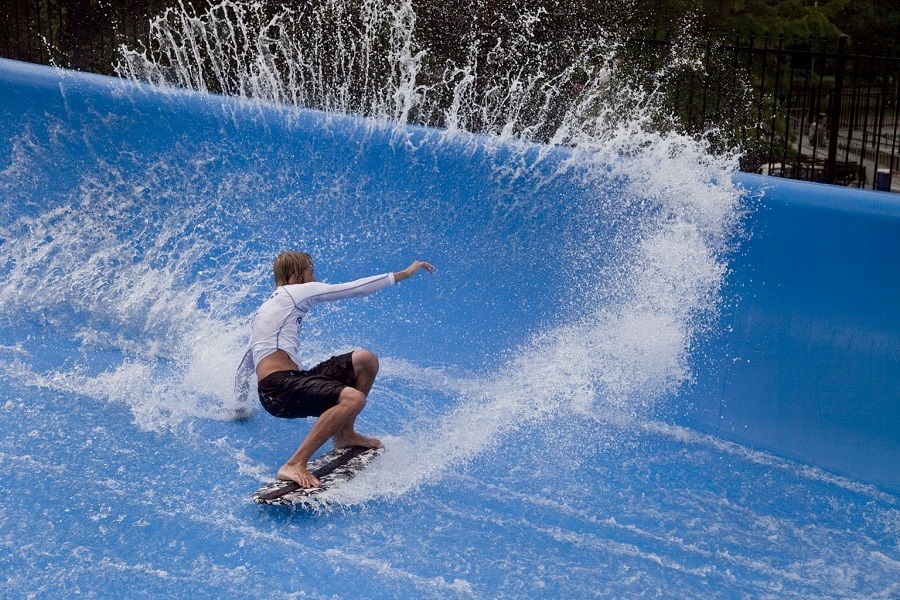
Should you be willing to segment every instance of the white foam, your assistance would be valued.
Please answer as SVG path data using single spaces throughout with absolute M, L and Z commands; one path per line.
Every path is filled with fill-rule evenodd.
M 404 493 L 492 446 L 518 428 L 546 418 L 552 430 L 564 426 L 566 415 L 608 408 L 630 415 L 648 414 L 690 376 L 686 362 L 692 341 L 714 312 L 725 266 L 721 258 L 739 215 L 740 193 L 727 182 L 735 157 L 714 157 L 701 141 L 659 129 L 655 94 L 624 83 L 616 59 L 617 46 L 602 35 L 588 42 L 560 72 L 544 72 L 553 49 L 528 42 L 537 15 L 527 15 L 485 58 L 473 51 L 463 64 L 451 64 L 435 79 L 422 68 L 423 48 L 417 48 L 412 3 L 369 1 L 349 5 L 336 0 L 317 9 L 283 7 L 270 14 L 262 4 L 225 1 L 197 14 L 184 5 L 168 9 L 151 23 L 152 49 L 122 49 L 119 70 L 125 76 L 207 93 L 207 83 L 241 98 L 365 115 L 369 127 L 393 126 L 396 144 L 410 144 L 410 123 L 443 122 L 448 129 L 429 133 L 431 142 L 491 156 L 495 225 L 522 220 L 512 247 L 529 258 L 507 257 L 513 268 L 534 264 L 533 256 L 552 251 L 565 268 L 542 276 L 560 278 L 570 292 L 552 317 L 495 372 L 468 380 L 431 371 L 424 374 L 454 402 L 433 418 L 419 420 L 421 430 L 396 437 L 380 465 L 344 493 L 348 499 Z M 230 173 L 219 181 L 206 173 L 224 148 L 209 144 L 197 149 L 185 140 L 147 166 L 138 158 L 94 156 L 75 189 L 57 208 L 20 218 L 8 229 L 12 262 L 0 290 L 0 308 L 42 315 L 52 328 L 81 320 L 73 335 L 83 348 L 120 350 L 126 358 L 99 373 L 74 369 L 33 375 L 44 384 L 127 404 L 142 427 L 163 428 L 193 418 L 218 418 L 229 406 L 232 374 L 240 358 L 249 315 L 237 300 L 222 300 L 215 310 L 199 309 L 210 289 L 194 271 L 201 259 L 217 252 L 215 227 L 229 233 L 213 202 L 190 202 L 193 197 L 216 197 L 222 206 L 240 206 L 241 194 L 254 191 L 271 171 Z M 319 198 L 276 189 L 304 218 L 292 235 L 344 256 L 374 233 L 321 228 L 326 220 L 365 221 L 372 207 L 358 207 L 351 217 L 333 206 L 354 196 L 358 182 L 337 177 Z M 240 264 L 235 251 L 208 276 L 238 279 L 229 291 L 235 297 L 259 284 L 259 265 Z M 20 135 L 12 170 L 45 172 L 50 151 L 25 132 Z M 547 207 L 576 202 L 566 236 L 540 229 Z M 541 194 L 557 180 L 577 182 L 585 197 L 566 199 Z M 413 220 L 423 206 L 393 206 L 380 204 L 393 220 Z M 59 140 L 88 139 L 59 122 L 53 126 Z M 423 377 L 415 363 L 397 363 L 408 379 Z M 576 71 L 586 80 L 573 100 L 569 87 Z M 327 36 L 335 54 L 309 53 Z M 389 229 L 377 245 L 384 248 L 394 240 Z M 430 147 L 424 142 L 415 150 L 424 160 Z M 145 223 L 145 230 L 129 230 L 125 222 Z M 465 294 L 463 283 L 448 293 Z M 391 469 L 390 484 L 379 475 Z M 522 181 L 535 193 L 522 194 Z

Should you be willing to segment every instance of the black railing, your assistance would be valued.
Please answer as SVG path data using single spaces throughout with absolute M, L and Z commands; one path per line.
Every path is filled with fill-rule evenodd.
M 900 187 L 900 120 L 898 116 L 900 57 L 870 55 L 852 51 L 846 39 L 813 42 L 796 39 L 710 38 L 700 40 L 650 36 L 631 40 L 622 51 L 621 62 L 663 89 L 664 103 L 680 130 L 707 137 L 715 148 L 743 150 L 742 169 L 771 175 L 890 190 L 892 180 Z M 15 59 L 113 75 L 118 46 L 125 44 L 132 48 L 147 44 L 148 22 L 174 0 L 5 0 L 0 11 L 0 56 Z M 423 19 L 420 25 L 428 36 L 448 28 Z M 550 16 L 551 29 L 570 27 L 563 16 Z M 209 0 L 190 0 L 198 7 L 210 5 Z M 452 18 L 435 9 L 438 21 Z M 442 36 L 435 44 L 454 45 Z M 580 22 L 571 26 L 583 29 L 590 25 Z
M 631 40 L 646 67 L 663 65 L 669 56 L 695 56 L 690 68 L 672 71 L 668 105 L 686 130 L 698 133 L 705 132 L 721 145 L 739 144 L 745 151 L 741 169 L 779 176 L 889 190 L 900 169 L 900 116 L 898 90 L 900 75 L 900 57 L 870 55 L 850 52 L 846 36 L 837 40 L 812 43 L 804 40 L 764 39 L 705 40 L 702 46 L 658 38 Z

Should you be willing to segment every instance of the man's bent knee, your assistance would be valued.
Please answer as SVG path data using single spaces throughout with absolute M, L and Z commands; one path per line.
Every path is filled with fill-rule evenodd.
M 364 373 L 377 374 L 379 367 L 379 362 L 377 356 L 372 352 L 368 350 L 358 350 L 353 352 L 352 359 L 353 367 L 357 374 Z
M 366 396 L 361 392 L 351 387 L 345 387 L 342 390 L 338 399 L 338 403 L 350 409 L 357 414 L 366 406 Z

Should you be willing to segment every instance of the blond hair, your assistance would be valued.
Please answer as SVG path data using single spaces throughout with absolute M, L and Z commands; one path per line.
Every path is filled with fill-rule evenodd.
M 298 279 L 302 279 L 302 272 L 307 268 L 312 266 L 312 259 L 307 253 L 294 251 L 285 251 L 278 255 L 274 262 L 274 275 L 276 287 L 287 285 L 292 275 L 296 275 Z

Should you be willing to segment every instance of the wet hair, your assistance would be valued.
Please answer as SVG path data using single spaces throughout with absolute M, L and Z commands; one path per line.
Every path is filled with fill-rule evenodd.
M 278 255 L 274 262 L 274 275 L 276 287 L 287 285 L 292 275 L 302 278 L 302 274 L 303 270 L 312 265 L 312 258 L 306 253 L 294 251 L 285 251 Z

